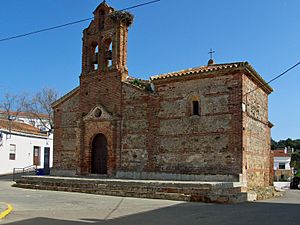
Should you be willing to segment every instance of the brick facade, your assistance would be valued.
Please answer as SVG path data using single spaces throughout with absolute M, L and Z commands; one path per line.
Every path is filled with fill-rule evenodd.
M 80 77 L 80 86 L 53 104 L 55 128 L 54 151 L 54 170 L 74 174 L 86 175 L 91 174 L 92 164 L 96 162 L 91 153 L 98 150 L 93 148 L 93 141 L 97 134 L 104 134 L 107 140 L 107 175 L 114 177 L 190 179 L 226 180 L 247 182 L 248 188 L 265 187 L 269 185 L 270 167 L 270 128 L 268 121 L 268 95 L 272 90 L 248 63 L 209 64 L 211 65 L 151 77 L 147 82 L 129 77 L 126 65 L 128 28 L 133 18 L 129 13 L 116 11 L 103 2 L 94 12 L 95 18 L 83 33 L 82 73 Z M 248 92 L 257 88 L 257 90 L 248 94 Z

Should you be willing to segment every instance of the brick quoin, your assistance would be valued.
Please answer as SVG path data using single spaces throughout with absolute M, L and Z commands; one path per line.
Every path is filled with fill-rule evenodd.
M 54 164 L 53 173 L 67 175 L 91 175 L 93 163 L 103 163 L 104 157 L 107 168 L 104 173 L 109 177 L 151 179 L 197 179 L 227 181 L 243 181 L 249 190 L 267 187 L 272 183 L 272 157 L 270 153 L 270 124 L 268 120 L 268 95 L 273 91 L 248 62 L 217 64 L 210 62 L 209 65 L 186 70 L 153 76 L 148 80 L 141 80 L 130 77 L 126 66 L 128 29 L 133 21 L 133 16 L 126 12 L 116 11 L 103 1 L 94 12 L 94 19 L 83 32 L 82 59 L 82 71 L 79 79 L 80 85 L 53 104 L 55 129 L 54 134 Z M 93 147 L 94 139 L 100 133 L 106 137 L 107 145 L 103 147 L 107 152 L 106 156 L 100 154 L 100 162 L 93 158 L 93 151 L 100 151 L 98 147 Z M 192 113 L 198 111 L 198 116 Z M 199 107 L 196 111 L 193 107 Z

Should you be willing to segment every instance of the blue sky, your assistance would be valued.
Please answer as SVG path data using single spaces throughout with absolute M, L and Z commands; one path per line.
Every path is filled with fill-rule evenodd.
M 213 0 L 209 1 L 191 0 L 161 0 L 161 2 L 129 11 L 135 15 L 135 21 L 129 32 L 128 55 L 128 66 L 130 75 L 145 79 L 152 75 L 205 65 L 209 58 L 208 52 L 211 47 L 216 51 L 214 58 L 217 63 L 248 61 L 261 75 L 267 81 L 279 74 L 286 69 L 300 61 L 300 12 L 300 0 L 251 0 L 246 1 L 234 0 Z M 23 93 L 31 94 L 45 87 L 56 88 L 61 95 L 66 93 L 78 85 L 81 68 L 81 46 L 82 30 L 89 25 L 89 21 L 76 25 L 32 36 L 0 43 L 0 93 L 9 92 L 18 94 Z M 44 28 L 91 17 L 93 11 L 101 1 L 94 0 L 0 0 L 0 39 Z M 272 137 L 276 140 L 288 138 L 300 138 L 300 111 L 299 102 L 300 66 L 270 85 L 275 89 L 269 99 L 269 118 L 275 125 L 272 131 Z M 107 0 L 108 4 L 119 9 L 146 2 L 141 0 Z

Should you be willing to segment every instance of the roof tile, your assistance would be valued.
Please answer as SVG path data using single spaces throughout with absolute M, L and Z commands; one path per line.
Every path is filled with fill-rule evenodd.
M 151 80 L 155 80 L 168 78 L 173 77 L 178 77 L 193 74 L 207 72 L 216 71 L 224 69 L 232 68 L 236 68 L 245 63 L 241 62 L 238 62 L 236 63 L 220 64 L 216 64 L 207 66 L 203 66 L 199 67 L 191 68 L 179 71 L 168 73 L 152 76 L 150 78 Z
M 152 76 L 151 75 L 150 80 L 154 81 L 158 80 L 162 80 L 170 78 L 174 78 L 178 77 L 187 76 L 193 74 L 199 74 L 207 72 L 211 72 L 229 69 L 237 69 L 239 68 L 244 70 L 250 73 L 252 77 L 256 80 L 267 93 L 271 93 L 273 90 L 269 85 L 255 70 L 248 62 L 236 62 L 232 63 L 220 64 L 215 64 L 204 66 L 186 69 L 184 70 L 168 73 Z
M 6 119 L 0 119 L 0 129 L 11 130 L 13 131 L 26 133 L 33 134 L 37 135 L 46 136 L 46 134 L 41 132 L 40 131 L 39 129 L 35 127 L 25 123 L 21 122 L 14 121 L 10 121 Z

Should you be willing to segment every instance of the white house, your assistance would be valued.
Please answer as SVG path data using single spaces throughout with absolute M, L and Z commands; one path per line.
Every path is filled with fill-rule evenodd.
M 8 114 L 8 112 L 4 110 L 0 110 L 0 119 L 8 119 L 8 118 L 12 120 L 21 122 L 34 126 L 38 128 L 42 131 L 46 131 L 49 130 L 49 116 L 45 114 L 35 114 L 27 112 L 18 112 L 10 111 Z
M 291 158 L 291 154 L 286 150 L 288 149 L 284 149 L 282 150 L 273 150 L 274 154 L 274 170 L 291 170 L 292 168 L 290 166 Z
M 290 164 L 291 160 L 291 157 L 289 156 L 285 157 L 274 157 L 274 170 L 291 170 Z
M 282 149 L 280 150 L 273 150 L 274 156 L 274 186 L 278 188 L 289 188 L 290 184 L 290 179 L 292 178 L 293 172 L 293 167 L 292 169 L 290 165 L 291 159 L 291 153 L 286 150 L 288 149 Z
M 14 121 L 10 121 L 7 119 L 0 119 L 0 175 L 7 174 L 11 174 L 14 168 L 22 168 L 30 166 L 35 165 L 39 168 L 44 168 L 44 165 L 52 167 L 53 163 L 53 134 L 48 135 L 46 132 L 41 132 L 39 128 L 33 126 L 22 122 Z

